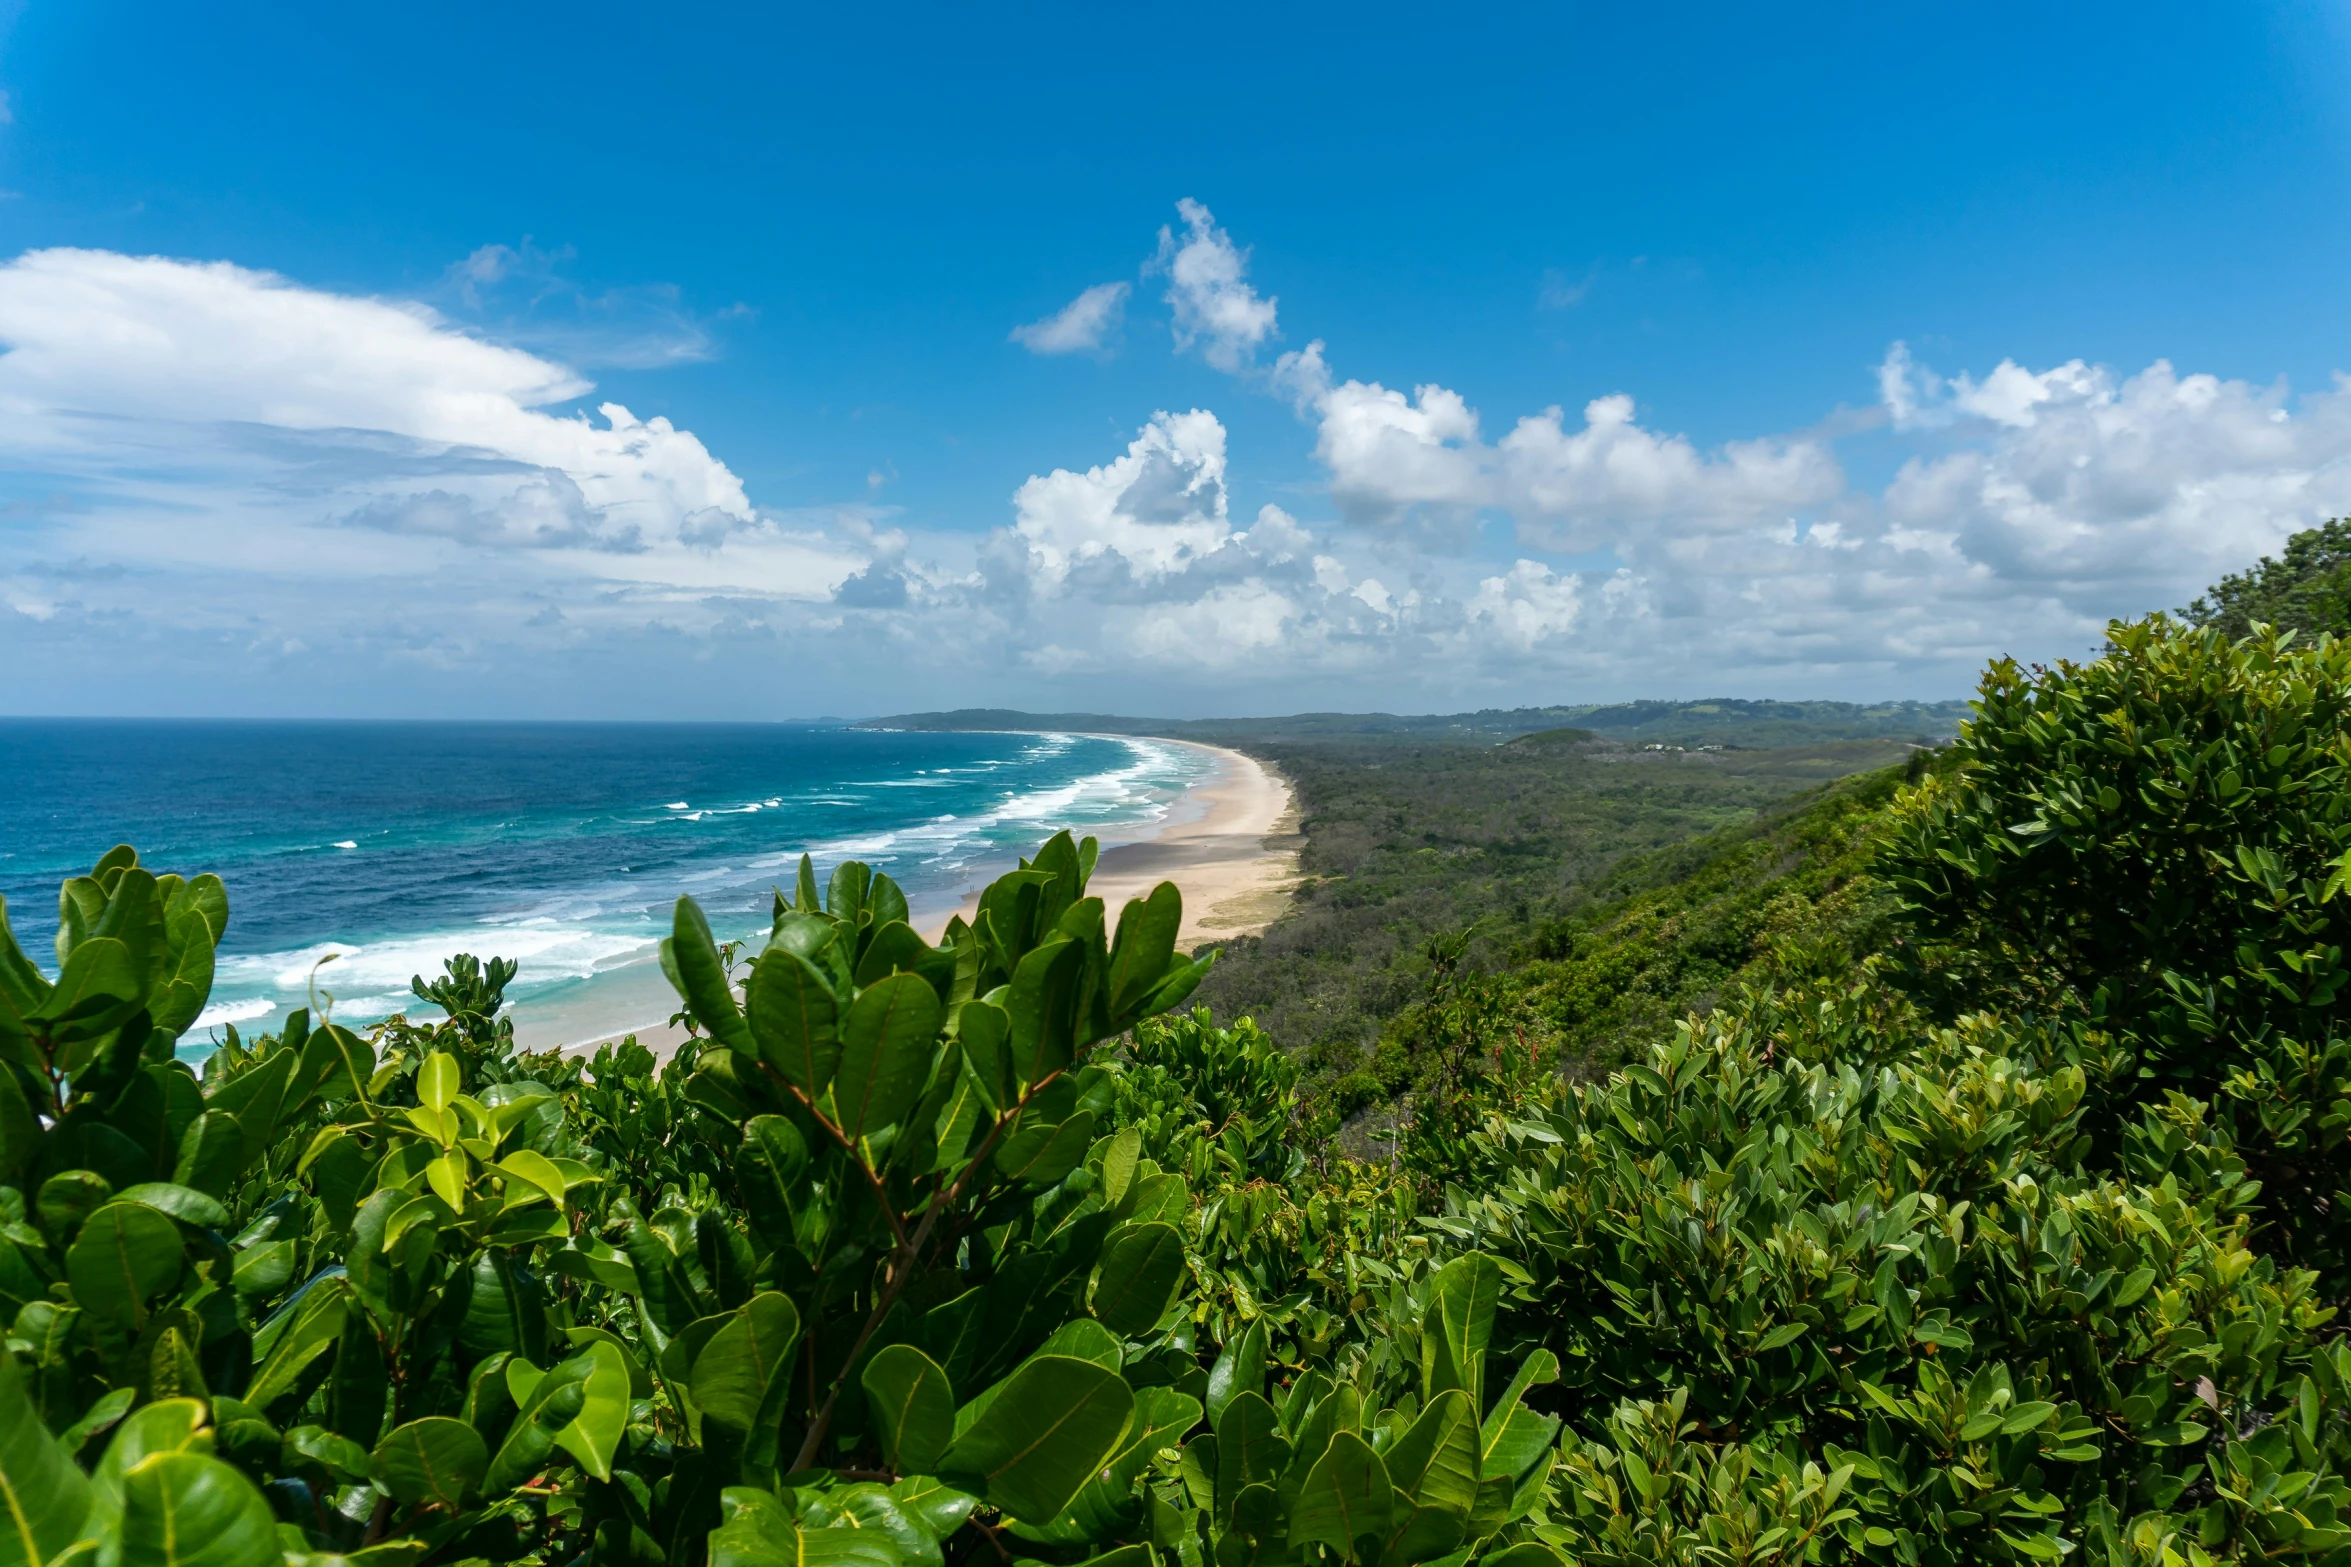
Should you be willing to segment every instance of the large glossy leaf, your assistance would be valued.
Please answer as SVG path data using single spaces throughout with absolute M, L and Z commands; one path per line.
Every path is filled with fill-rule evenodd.
M 711 1335 L 693 1359 L 689 1383 L 693 1398 L 706 1417 L 738 1432 L 748 1431 L 756 1419 L 774 1376 L 785 1366 L 800 1329 L 800 1316 L 790 1300 L 778 1292 L 764 1292 L 751 1299 Z
M 89 1508 L 89 1482 L 45 1428 L 28 1395 L 16 1355 L 0 1351 L 0 1509 L 0 1567 L 39 1567 L 73 1541 Z
M 1318 1542 L 1351 1557 L 1359 1555 L 1355 1542 L 1369 1535 L 1375 1539 L 1385 1534 L 1391 1515 L 1392 1488 L 1384 1462 L 1361 1437 L 1350 1431 L 1335 1432 L 1324 1453 L 1306 1477 L 1289 1517 L 1289 1541 L 1293 1548 Z
M 1393 1510 L 1382 1559 L 1392 1567 L 1443 1557 L 1461 1543 L 1480 1478 L 1477 1421 L 1466 1393 L 1451 1389 L 1431 1400 L 1411 1427 L 1390 1446 L 1383 1459 L 1394 1491 Z
M 749 1026 L 761 1059 L 814 1100 L 831 1083 L 840 1055 L 836 998 L 825 978 L 801 953 L 773 944 L 755 963 L 747 988 Z
M 1125 1026 L 1166 975 L 1182 920 L 1182 897 L 1173 883 L 1161 882 L 1146 899 L 1130 900 L 1122 911 L 1111 950 L 1107 981 L 1114 1026 Z
M 416 1079 L 416 1090 L 421 1104 L 437 1112 L 446 1109 L 455 1099 L 460 1089 L 461 1071 L 456 1056 L 444 1051 L 434 1051 L 420 1065 Z
M 147 1302 L 179 1280 L 184 1257 L 180 1231 L 170 1218 L 141 1203 L 113 1202 L 98 1209 L 82 1227 L 67 1255 L 67 1271 L 74 1288 L 76 1303 L 96 1316 L 135 1331 L 146 1324 Z
M 703 1029 L 722 1046 L 747 1056 L 756 1053 L 750 1030 L 735 1001 L 711 931 L 701 909 L 688 897 L 680 896 L 674 911 L 672 936 L 663 944 L 663 958 L 674 984 Z
M 1013 1133 L 1000 1145 L 994 1162 L 1007 1178 L 1036 1186 L 1050 1185 L 1062 1179 L 1083 1160 L 1094 1139 L 1096 1118 L 1092 1111 L 1079 1109 L 1057 1124 L 1041 1118 L 1031 1121 L 1032 1111 L 1023 1111 Z
M 957 1030 L 967 1068 L 988 1108 L 1001 1114 L 1017 1101 L 1019 1086 L 1013 1078 L 1010 1041 L 1011 1019 L 1003 1009 L 984 1001 L 970 1001 L 957 1012 Z
M 1013 1068 L 1020 1081 L 1033 1085 L 1068 1066 L 1073 1057 L 1077 1041 L 1079 988 L 1084 972 L 1085 950 L 1080 943 L 1056 936 L 1042 943 L 1020 960 L 1006 997 Z
M 51 988 L 51 982 L 26 956 L 17 942 L 9 922 L 5 899 L 0 897 L 0 1000 L 21 1016 L 29 1014 L 39 1007 Z
M 274 1515 L 258 1488 L 226 1462 L 192 1452 L 173 1452 L 149 1457 L 126 1473 L 118 1561 L 121 1567 L 280 1567 L 281 1557 Z
M 1212 1426 L 1220 1425 L 1225 1408 L 1237 1394 L 1244 1391 L 1257 1392 L 1263 1388 L 1268 1342 L 1266 1327 L 1261 1319 L 1252 1323 L 1239 1339 L 1227 1343 L 1210 1370 L 1204 1406 Z
M 517 1414 L 493 1460 L 484 1482 L 485 1494 L 499 1494 L 529 1480 L 555 1451 L 557 1432 L 566 1431 L 585 1405 L 586 1380 L 593 1367 L 592 1353 L 571 1357 L 545 1373 L 517 1376 L 529 1370 L 518 1361 L 508 1361 L 506 1368 L 510 1391 L 519 1380 L 525 1384 L 515 1395 Z M 621 1372 L 625 1392 L 626 1369 Z
M 1070 1356 L 1036 1356 L 1023 1363 L 977 1421 L 952 1446 L 940 1465 L 943 1478 L 977 1492 L 1011 1516 L 1039 1524 L 1052 1521 L 1117 1449 L 1133 1417 L 1134 1395 L 1117 1372 Z
M 591 1368 L 584 1382 L 583 1400 L 577 1417 L 556 1435 L 556 1442 L 578 1460 L 582 1469 L 599 1480 L 610 1481 L 612 1464 L 624 1436 L 631 1400 L 631 1371 L 626 1354 L 617 1344 L 605 1339 L 588 1347 Z
M 93 1038 L 113 1029 L 137 1003 L 143 981 L 127 944 L 111 937 L 81 941 L 64 963 L 57 983 L 36 1010 L 36 1017 L 52 1022 L 52 1036 L 61 1041 Z
M 1252 1485 L 1276 1483 L 1289 1461 L 1291 1449 L 1273 1407 L 1255 1391 L 1241 1391 L 1228 1402 L 1216 1427 L 1218 1462 L 1215 1490 L 1219 1505 L 1229 1508 L 1243 1490 Z
M 1481 1425 L 1480 1438 L 1481 1464 L 1486 1472 L 1497 1472 L 1496 1456 L 1498 1448 L 1520 1410 L 1521 1399 L 1530 1387 L 1548 1384 L 1558 1379 L 1559 1365 L 1556 1355 L 1548 1349 L 1536 1349 L 1524 1359 L 1510 1382 L 1488 1411 Z M 1508 1471 L 1515 1473 L 1521 1465 L 1513 1464 Z
M 1139 1508 L 1133 1486 L 1161 1448 L 1172 1446 L 1201 1419 L 1201 1407 L 1198 1399 L 1169 1387 L 1149 1387 L 1137 1390 L 1134 1419 L 1119 1449 L 1072 1503 L 1070 1517 L 1087 1539 L 1113 1538 L 1126 1532 Z
M 1483 1358 L 1491 1340 L 1503 1283 L 1500 1266 L 1492 1257 L 1473 1252 L 1454 1259 L 1438 1272 L 1435 1282 L 1437 1333 L 1423 1335 L 1423 1371 L 1428 1396 L 1449 1388 L 1462 1388 L 1477 1403 L 1481 1398 Z
M 882 1531 L 856 1527 L 801 1528 L 792 1511 L 770 1493 L 750 1487 L 728 1487 L 721 1492 L 721 1525 L 709 1534 L 709 1567 L 903 1567 L 899 1547 Z
M 1107 1326 L 1128 1337 L 1138 1337 L 1152 1329 L 1168 1311 L 1188 1274 L 1182 1235 L 1172 1225 L 1153 1223 L 1124 1228 L 1104 1250 L 1093 1297 L 1094 1314 Z
M 454 1509 L 476 1490 L 490 1463 L 488 1449 L 479 1434 L 464 1421 L 445 1417 L 429 1417 L 404 1424 L 388 1434 L 372 1456 L 369 1473 L 374 1482 L 402 1502 L 436 1504 Z
M 843 1021 L 840 1060 L 832 1088 L 839 1127 L 851 1139 L 875 1133 L 900 1121 L 919 1098 L 931 1068 L 942 1011 L 935 992 L 928 982 L 913 974 L 895 974 L 862 990 Z
M 894 1470 L 910 1475 L 934 1472 L 954 1436 L 955 1406 L 952 1385 L 939 1366 L 911 1344 L 895 1344 L 884 1348 L 870 1359 L 861 1378 L 886 1463 Z
M 227 1195 L 245 1165 L 250 1149 L 244 1130 L 234 1114 L 209 1108 L 191 1122 L 181 1136 L 172 1181 L 217 1198 Z
M 169 1182 L 147 1182 L 125 1188 L 115 1194 L 117 1201 L 139 1203 L 191 1225 L 213 1228 L 225 1228 L 230 1222 L 230 1212 L 215 1198 L 189 1187 Z

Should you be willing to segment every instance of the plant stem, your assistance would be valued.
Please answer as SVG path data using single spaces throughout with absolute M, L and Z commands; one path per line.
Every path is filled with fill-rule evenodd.
M 941 1214 L 959 1197 L 972 1177 L 983 1167 L 1007 1128 L 1031 1099 L 1062 1073 L 1059 1069 L 1028 1088 L 1010 1113 L 1000 1117 L 977 1152 L 954 1182 L 933 1198 L 910 1242 L 899 1232 L 904 1265 L 896 1254 L 882 1292 L 813 1419 L 791 1468 L 796 1471 L 812 1467 L 824 1441 L 840 1392 L 859 1355 L 898 1300 Z M 885 1200 L 884 1213 L 891 1212 Z

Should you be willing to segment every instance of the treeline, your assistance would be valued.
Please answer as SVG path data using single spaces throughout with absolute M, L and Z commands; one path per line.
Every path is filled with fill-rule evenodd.
M 1901 701 L 1875 704 L 1716 698 L 1697 701 L 1653 701 L 1486 710 L 1448 715 L 1399 715 L 1384 713 L 1311 713 L 1259 718 L 1170 719 L 1083 712 L 1040 714 L 1008 709 L 972 709 L 900 715 L 863 721 L 862 727 L 926 731 L 1053 731 L 1166 737 L 1240 746 L 1320 740 L 1417 739 L 1426 741 L 1501 740 L 1561 728 L 1582 728 L 1616 742 L 1773 747 L 1871 739 L 1930 740 L 1949 736 L 1966 716 L 1966 703 Z

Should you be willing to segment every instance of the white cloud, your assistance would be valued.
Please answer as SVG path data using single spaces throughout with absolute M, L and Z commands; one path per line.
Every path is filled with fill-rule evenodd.
M 47 249 L 0 266 L 0 464 L 10 492 L 60 495 L 65 502 L 12 526 L 0 594 L 48 604 L 60 634 L 111 622 L 154 637 L 238 635 L 281 658 L 337 635 L 369 652 L 448 666 L 502 662 L 588 635 L 640 633 L 657 622 L 705 626 L 740 612 L 742 601 L 822 604 L 869 556 L 827 523 L 775 517 L 753 507 L 738 477 L 691 432 L 606 401 L 594 416 L 562 409 L 593 388 L 567 365 L 475 337 L 423 305 L 333 294 L 235 265 Z M 119 570 L 77 582 L 72 595 L 26 588 L 55 557 Z M 323 618 L 314 589 L 366 583 Z M 533 616 L 560 600 L 559 631 L 530 631 Z M 303 636 L 258 634 L 277 617 L 303 623 Z
M 1210 365 L 1229 372 L 1246 368 L 1263 342 L 1276 335 L 1277 299 L 1259 296 L 1246 279 L 1248 251 L 1236 246 L 1205 205 L 1188 198 L 1177 203 L 1186 231 L 1180 241 L 1170 228 L 1162 227 L 1152 270 L 1165 273 L 1171 282 L 1165 299 L 1174 311 L 1173 328 L 1179 351 L 1197 345 Z
M 693 431 L 604 401 L 571 362 L 498 341 L 419 303 L 335 294 L 236 266 L 68 250 L 32 251 L 0 270 L 0 660 L 34 678 L 123 681 L 116 710 L 154 708 L 137 683 L 202 668 L 230 693 L 364 679 L 393 694 L 424 678 L 524 709 L 534 698 L 486 676 L 572 679 L 582 711 L 735 711 L 746 691 L 787 713 L 1055 699 L 1052 682 L 1131 706 L 1186 692 L 1251 690 L 1253 707 L 1323 701 L 1388 707 L 1700 689 L 1932 693 L 1963 690 L 1985 656 L 2083 652 L 2109 616 L 2177 603 L 2320 517 L 2351 513 L 2351 381 L 2307 394 L 2152 365 L 2130 374 L 2080 361 L 1943 375 L 1895 343 L 1878 369 L 1876 428 L 1899 468 L 1883 483 L 1848 478 L 1834 425 L 1725 439 L 1677 432 L 1619 387 L 1573 387 L 1557 406 L 1485 417 L 1465 389 L 1424 381 L 1403 390 L 1334 373 L 1321 340 L 1267 362 L 1277 311 L 1247 282 L 1247 254 L 1194 202 L 1161 249 L 1180 342 L 1298 410 L 1327 491 L 1261 505 L 1250 453 L 1208 409 L 1158 412 L 1091 466 L 1044 468 L 957 528 L 917 532 L 871 501 L 786 514 L 763 508 Z M 1108 284 L 1036 327 L 1038 343 L 1108 340 L 1124 285 Z M 459 272 L 486 290 L 529 270 L 504 252 L 476 254 Z
M 1333 384 L 1319 340 L 1277 361 L 1271 380 L 1317 422 L 1315 454 L 1329 472 L 1332 497 L 1346 516 L 1365 523 L 1391 521 L 1421 507 L 1459 513 L 1494 506 L 1516 518 L 1524 536 L 1557 548 L 1584 549 L 1603 544 L 1627 523 L 1671 520 L 1690 525 L 1743 527 L 1768 514 L 1825 503 L 1838 496 L 1844 480 L 1832 456 L 1815 440 L 1779 439 L 1733 442 L 1707 455 L 1682 436 L 1653 433 L 1636 422 L 1634 400 L 1619 392 L 1586 403 L 1581 427 L 1569 432 L 1558 406 L 1524 418 L 1496 445 L 1483 442 L 1478 414 L 1457 391 L 1430 383 L 1410 395 L 1355 379 Z
M 1038 321 L 1013 328 L 1009 338 L 1039 355 L 1099 352 L 1123 320 L 1125 303 L 1132 289 L 1126 282 L 1112 282 L 1089 287 L 1059 311 Z

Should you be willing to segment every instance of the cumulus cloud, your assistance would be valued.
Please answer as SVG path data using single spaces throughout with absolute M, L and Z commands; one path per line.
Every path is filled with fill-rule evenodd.
M 347 603 L 374 626 L 403 621 L 402 645 L 438 649 L 425 660 L 459 665 L 523 630 L 550 599 L 561 599 L 566 637 L 668 622 L 711 623 L 711 593 L 818 604 L 870 558 L 836 529 L 755 509 L 738 477 L 691 432 L 608 401 L 591 414 L 567 408 L 593 389 L 573 367 L 474 335 L 423 304 L 340 295 L 239 266 L 63 249 L 27 252 L 0 272 L 0 487 L 14 494 L 63 496 L 67 503 L 9 525 L 17 561 L 64 555 L 128 567 L 119 581 L 67 596 L 24 591 L 25 574 L 0 564 L 0 592 L 46 605 L 57 628 L 106 622 L 215 637 L 241 624 L 255 647 L 315 649 L 327 620 L 302 638 L 264 636 L 258 628 L 279 614 L 319 621 L 306 589 L 328 583 L 369 583 L 368 593 Z
M 1157 412 L 1114 442 L 926 533 L 869 501 L 785 513 L 756 505 L 733 469 L 689 430 L 602 400 L 578 367 L 416 302 L 336 294 L 237 266 L 72 250 L 34 251 L 0 267 L 0 656 L 17 669 L 167 671 L 193 664 L 295 689 L 354 670 L 482 684 L 490 672 L 572 670 L 588 712 L 642 669 L 662 669 L 665 687 L 733 711 L 749 669 L 778 712 L 1053 699 L 1054 682 L 1114 681 L 1104 692 L 1254 690 L 1253 706 L 1305 699 L 1397 705 L 1722 689 L 1933 694 L 1962 690 L 1987 655 L 2080 653 L 2111 616 L 2176 603 L 2321 517 L 2351 513 L 2351 381 L 2304 393 L 2155 365 L 2128 372 L 2079 360 L 1942 373 L 1896 342 L 1876 368 L 1877 408 L 1810 427 L 1701 436 L 1672 428 L 1623 386 L 1563 387 L 1554 406 L 1483 412 L 1465 387 L 1344 376 L 1320 339 L 1271 359 L 1277 305 L 1248 282 L 1248 254 L 1195 202 L 1159 249 L 1179 345 L 1295 408 L 1322 482 L 1263 503 L 1264 451 L 1237 453 L 1225 422 L 1205 407 Z M 1126 285 L 1105 284 L 1018 336 L 1040 353 L 1108 342 Z M 1896 451 L 1891 479 L 1857 483 L 1839 459 L 1840 432 L 1868 426 Z M 524 285 L 527 258 L 477 253 L 466 273 L 483 291 Z
M 1434 383 L 1417 386 L 1409 396 L 1371 381 L 1333 382 L 1320 341 L 1278 360 L 1272 378 L 1317 424 L 1315 454 L 1329 473 L 1332 496 L 1344 514 L 1360 522 L 1388 522 L 1422 507 L 1457 512 L 1496 507 L 1518 520 L 1525 536 L 1565 550 L 1603 545 L 1629 523 L 1667 521 L 1720 528 L 1752 525 L 1756 519 L 1836 498 L 1844 481 L 1835 460 L 1819 443 L 1801 438 L 1730 442 L 1717 452 L 1703 454 L 1684 436 L 1653 432 L 1636 422 L 1633 398 L 1617 392 L 1586 403 L 1580 427 L 1570 430 L 1559 406 L 1522 418 L 1497 444 L 1483 441 L 1479 415 L 1458 392 Z
M 1130 285 L 1122 281 L 1090 286 L 1059 311 L 1040 320 L 1013 328 L 1009 338 L 1040 356 L 1100 352 L 1122 322 Z
M 1170 284 L 1165 298 L 1173 311 L 1173 329 L 1179 351 L 1197 347 L 1211 366 L 1236 372 L 1250 364 L 1259 346 L 1277 334 L 1277 299 L 1260 296 L 1247 280 L 1248 251 L 1236 245 L 1206 206 L 1188 197 L 1177 204 L 1186 229 L 1182 238 L 1163 226 L 1151 269 L 1167 276 Z

